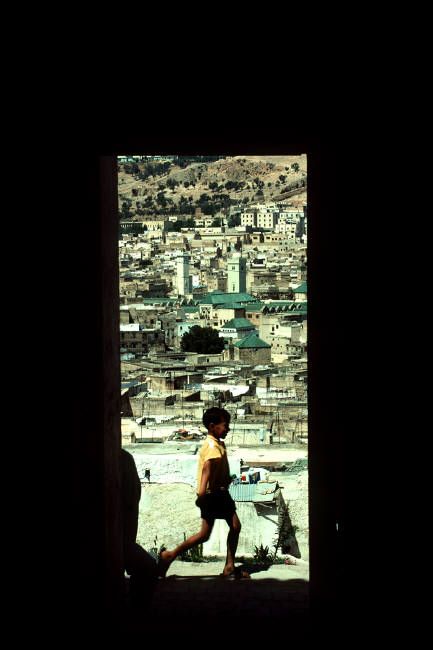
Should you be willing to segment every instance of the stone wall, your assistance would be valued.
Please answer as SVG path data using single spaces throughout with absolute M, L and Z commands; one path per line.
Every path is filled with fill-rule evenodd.
M 234 347 L 234 359 L 253 364 L 267 364 L 271 362 L 271 348 L 260 348 L 256 350 L 252 349 L 241 349 Z
M 193 452 L 203 443 L 200 441 L 188 441 L 179 443 L 173 442 L 173 454 L 150 455 L 141 453 L 133 448 L 128 448 L 128 451 L 133 455 L 136 465 L 139 477 L 142 482 L 146 482 L 144 476 L 144 470 L 148 467 L 151 471 L 151 479 L 152 483 L 172 484 L 173 483 L 185 483 L 195 488 L 197 476 L 197 455 Z M 239 472 L 239 460 L 229 461 L 230 472 L 234 474 Z M 180 454 L 178 450 L 181 445 L 183 450 L 189 449 L 191 453 Z

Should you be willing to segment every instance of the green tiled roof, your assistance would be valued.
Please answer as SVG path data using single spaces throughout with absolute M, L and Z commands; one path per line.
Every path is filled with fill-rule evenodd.
M 307 313 L 307 301 L 272 301 L 264 305 L 267 311 L 291 313 Z
M 247 306 L 244 307 L 249 311 L 261 311 L 264 306 L 265 306 L 265 303 L 259 302 L 255 303 L 248 304 Z
M 231 306 L 235 303 L 257 303 L 257 299 L 247 293 L 229 293 L 214 291 L 199 299 L 199 304 L 226 305 Z
M 294 290 L 295 293 L 307 293 L 307 282 L 303 281 L 298 287 L 297 286 Z
M 262 340 L 254 333 L 251 333 L 239 341 L 234 343 L 234 347 L 243 349 L 262 348 L 271 348 L 271 345 Z
M 195 306 L 183 306 L 182 308 L 185 313 L 195 313 L 199 311 L 199 307 Z
M 238 330 L 247 329 L 255 329 L 255 326 L 248 319 L 242 318 L 234 318 L 225 323 L 225 325 L 220 329 L 229 328 L 234 328 Z
M 275 307 L 280 306 L 280 307 L 289 306 L 289 307 L 294 304 L 300 304 L 301 302 L 306 304 L 306 301 L 299 301 L 297 302 L 293 300 L 271 300 L 267 302 L 266 301 L 266 306 L 270 307 L 271 306 Z

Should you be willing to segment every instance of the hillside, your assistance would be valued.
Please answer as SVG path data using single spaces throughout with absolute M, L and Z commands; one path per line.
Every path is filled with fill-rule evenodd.
M 158 163 L 147 162 L 119 164 L 119 210 L 123 217 L 136 217 L 160 214 L 193 214 L 196 207 L 201 207 L 204 214 L 215 215 L 223 208 L 238 204 L 248 205 L 252 203 L 278 200 L 283 190 L 299 188 L 299 193 L 290 201 L 295 205 L 306 200 L 307 158 L 305 154 L 298 156 L 241 156 L 229 157 L 210 162 L 191 162 L 183 160 L 178 165 L 174 162 Z

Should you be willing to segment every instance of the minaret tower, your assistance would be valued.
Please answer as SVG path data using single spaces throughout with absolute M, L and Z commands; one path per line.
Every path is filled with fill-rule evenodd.
M 241 257 L 239 253 L 237 253 L 227 259 L 227 293 L 246 293 L 246 258 Z
M 190 257 L 185 253 L 183 252 L 178 255 L 176 262 L 177 276 L 177 285 L 178 295 L 185 295 L 190 293 L 189 286 L 189 265 Z

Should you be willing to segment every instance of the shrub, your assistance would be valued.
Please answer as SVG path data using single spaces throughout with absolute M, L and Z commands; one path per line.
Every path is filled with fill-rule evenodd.
M 264 547 L 261 543 L 260 547 L 254 546 L 255 552 L 253 558 L 257 563 L 264 564 L 272 564 L 273 560 L 268 546 Z
M 181 561 L 192 562 L 204 562 L 203 555 L 203 544 L 199 544 L 199 545 L 187 550 L 180 554 Z M 184 541 L 186 540 L 186 536 L 184 531 Z

